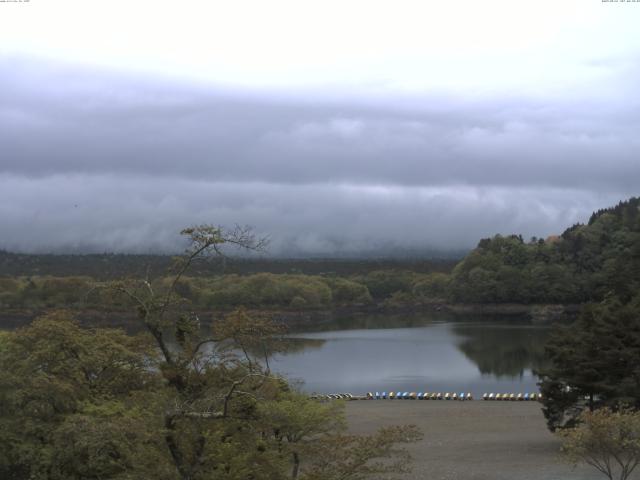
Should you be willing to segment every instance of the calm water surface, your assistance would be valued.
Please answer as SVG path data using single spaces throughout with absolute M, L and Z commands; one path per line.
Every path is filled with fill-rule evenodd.
M 270 361 L 272 369 L 299 383 L 303 390 L 309 392 L 349 392 L 363 394 L 369 391 L 389 391 L 470 392 L 477 396 L 485 392 L 516 393 L 537 391 L 536 378 L 532 371 L 544 366 L 543 345 L 550 329 L 522 320 L 491 320 L 471 316 L 456 320 L 440 315 L 430 314 L 407 316 L 380 315 L 338 319 L 334 324 L 319 326 L 325 331 L 301 332 L 291 335 L 285 353 L 276 354 Z M 6 318 L 0 317 L 0 328 L 16 328 Z
M 379 325 L 367 323 L 364 328 L 293 334 L 297 348 L 285 354 L 277 354 L 271 361 L 272 368 L 292 380 L 301 382 L 301 389 L 310 392 L 349 392 L 360 394 L 370 391 L 389 391 L 470 392 L 477 396 L 485 392 L 537 392 L 536 377 L 532 371 L 543 366 L 543 344 L 550 329 L 521 321 L 440 321 L 422 317 L 405 320 L 410 325 L 397 328 L 378 328 Z

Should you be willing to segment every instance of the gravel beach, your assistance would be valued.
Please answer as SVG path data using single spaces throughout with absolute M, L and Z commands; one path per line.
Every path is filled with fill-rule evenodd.
M 424 433 L 424 439 L 408 447 L 414 458 L 414 472 L 405 476 L 411 479 L 450 480 L 456 479 L 497 480 L 505 479 L 514 480 L 595 480 L 605 478 L 590 467 L 582 466 L 575 468 L 563 462 L 558 455 L 560 443 L 547 429 L 540 404 L 536 402 L 490 402 L 479 400 L 464 402 L 454 401 L 366 400 L 347 402 L 346 412 L 350 430 L 354 433 L 370 433 L 383 426 L 398 424 L 416 424 Z

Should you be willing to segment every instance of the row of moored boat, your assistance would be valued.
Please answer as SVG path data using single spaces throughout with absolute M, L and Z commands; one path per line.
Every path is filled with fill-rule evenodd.
M 318 400 L 336 400 L 340 399 L 351 400 L 355 400 L 362 399 L 362 397 L 354 395 L 350 393 L 335 393 L 331 394 L 313 394 L 310 398 Z
M 542 398 L 542 395 L 538 393 L 516 393 L 518 394 L 510 393 L 484 393 L 482 399 L 489 401 L 534 401 L 538 400 L 539 402 Z
M 314 394 L 310 398 L 322 400 L 337 400 L 341 399 L 348 400 L 362 400 L 366 399 L 371 400 L 389 399 L 408 400 L 446 400 L 469 401 L 474 399 L 472 393 L 452 393 L 448 392 L 444 393 L 439 392 L 435 393 L 425 392 L 395 392 L 368 392 L 366 396 L 354 395 L 350 393 Z M 542 395 L 538 393 L 484 393 L 482 399 L 486 401 L 541 401 Z
M 366 396 L 369 399 L 389 399 L 430 400 L 473 400 L 473 397 L 471 393 L 448 393 L 411 392 L 386 392 L 368 392 Z

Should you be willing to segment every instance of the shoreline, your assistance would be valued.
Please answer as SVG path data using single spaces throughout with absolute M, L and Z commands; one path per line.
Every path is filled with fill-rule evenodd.
M 413 457 L 413 471 L 401 478 L 411 479 L 452 480 L 598 480 L 602 475 L 585 465 L 574 468 L 559 457 L 560 441 L 547 430 L 540 403 L 534 402 L 488 402 L 475 400 L 467 402 L 355 401 L 346 403 L 346 416 L 350 433 L 371 434 L 381 427 L 403 424 L 416 424 L 424 434 L 423 439 L 406 447 Z
M 265 314 L 291 328 L 320 327 L 331 324 L 346 317 L 361 318 L 368 316 L 433 314 L 447 316 L 454 320 L 459 316 L 475 315 L 482 317 L 525 318 L 535 323 L 546 324 L 570 319 L 578 313 L 581 305 L 541 304 L 466 304 L 432 303 L 389 305 L 382 304 L 338 306 L 330 309 L 304 310 L 270 309 L 247 308 L 249 314 Z M 137 318 L 135 313 L 129 311 L 86 309 L 78 309 L 70 308 L 69 311 L 76 316 L 83 325 L 91 327 L 116 327 L 129 328 L 136 325 Z M 16 328 L 26 325 L 39 316 L 46 313 L 47 309 L 29 310 L 0 310 L 0 328 Z M 234 309 L 202 310 L 200 315 L 204 325 L 210 324 L 213 320 L 234 310 Z M 53 306 L 50 310 L 57 309 Z

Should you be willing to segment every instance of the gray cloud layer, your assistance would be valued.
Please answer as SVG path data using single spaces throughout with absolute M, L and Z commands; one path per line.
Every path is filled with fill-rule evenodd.
M 640 95 L 625 83 L 586 93 L 519 98 L 514 96 L 363 94 L 356 92 L 244 92 L 17 59 L 0 60 L 0 146 L 0 248 L 39 251 L 61 250 L 120 251 L 170 250 L 177 245 L 175 231 L 193 222 L 252 224 L 273 237 L 273 253 L 350 253 L 379 248 L 466 248 L 474 245 L 478 238 L 496 232 L 547 235 L 588 217 L 590 211 L 636 193 L 640 174 Z M 623 72 L 631 85 L 638 72 L 625 64 Z

